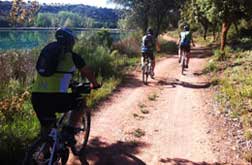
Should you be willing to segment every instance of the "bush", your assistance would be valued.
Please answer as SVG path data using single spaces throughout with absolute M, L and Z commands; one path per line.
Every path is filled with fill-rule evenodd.
M 1 73 L 0 76 L 1 82 L 1 86 L 0 88 L 6 87 L 11 80 L 15 80 L 19 81 L 22 85 L 26 85 L 30 84 L 33 78 L 35 72 L 34 68 L 36 59 L 37 56 L 32 53 L 34 53 L 33 51 L 29 52 L 21 52 L 16 51 L 10 52 L 11 51 L 3 53 L 0 56 L 0 67 L 2 75 Z
M 140 53 L 141 48 L 141 39 L 142 37 L 140 32 L 133 32 L 126 38 L 117 42 L 116 42 L 112 45 L 112 49 L 118 50 L 120 54 L 125 54 L 129 57 L 133 57 Z
M 177 53 L 178 49 L 178 47 L 176 43 L 171 41 L 167 41 L 162 39 L 160 41 L 159 39 L 160 49 L 161 54 L 162 52 L 165 53 Z

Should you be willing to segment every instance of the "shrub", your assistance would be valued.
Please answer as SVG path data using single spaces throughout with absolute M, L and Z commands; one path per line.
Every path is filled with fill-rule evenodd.
M 140 53 L 141 41 L 141 39 L 142 37 L 140 32 L 133 32 L 126 38 L 117 42 L 116 42 L 112 45 L 112 49 L 118 50 L 120 54 L 125 54 L 129 57 L 133 57 Z
M 167 41 L 162 39 L 160 41 L 159 39 L 160 48 L 160 52 L 169 53 L 177 53 L 178 49 L 178 48 L 176 43 L 171 41 Z

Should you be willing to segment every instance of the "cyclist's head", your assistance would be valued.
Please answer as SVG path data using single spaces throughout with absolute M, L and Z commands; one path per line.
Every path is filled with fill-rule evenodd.
M 58 42 L 66 47 L 68 47 L 72 49 L 72 48 L 75 43 L 75 41 L 76 37 L 72 30 L 66 27 L 61 27 L 57 29 L 55 35 L 55 37 Z
M 148 28 L 147 33 L 148 34 L 149 34 L 153 35 L 153 31 L 152 28 Z
M 185 25 L 184 27 L 184 31 L 189 31 L 190 29 L 189 25 Z

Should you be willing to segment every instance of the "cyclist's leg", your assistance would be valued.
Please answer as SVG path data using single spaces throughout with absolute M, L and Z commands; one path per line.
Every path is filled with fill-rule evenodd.
M 186 64 L 187 69 L 189 64 L 190 58 L 190 47 L 189 45 L 186 49 L 186 60 L 187 58 L 186 63 Z
M 183 61 L 181 61 L 181 60 L 185 60 L 182 58 L 186 58 L 184 56 L 185 51 L 185 47 L 181 45 L 180 48 L 180 52 L 181 56 L 180 57 L 180 65 L 184 64 L 183 63 Z
M 182 53 L 181 49 L 181 45 L 178 46 L 178 51 L 179 63 L 181 62 L 181 55 L 182 57 L 181 53 Z
M 146 53 L 142 52 L 141 61 L 141 66 L 143 70 L 144 62 L 144 61 L 146 57 Z
M 149 53 L 149 56 L 151 60 L 152 69 L 152 73 L 153 75 L 151 76 L 154 76 L 155 64 L 155 58 L 154 53 Z
M 48 134 L 52 127 L 54 127 L 56 122 L 55 110 L 52 105 L 54 105 L 53 103 L 53 99 L 55 98 L 53 94 L 41 93 L 32 93 L 32 96 L 31 100 L 33 107 L 34 111 L 35 111 L 38 118 L 41 126 L 40 133 L 42 137 L 47 137 Z

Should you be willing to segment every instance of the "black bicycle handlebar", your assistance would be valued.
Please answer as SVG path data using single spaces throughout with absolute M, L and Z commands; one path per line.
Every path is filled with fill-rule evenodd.
M 98 89 L 102 86 L 100 85 L 96 87 L 92 87 L 91 83 L 89 82 L 85 83 L 81 83 L 77 81 L 73 80 L 71 80 L 69 87 L 69 89 L 70 87 L 73 93 L 84 94 L 88 94 L 92 91 L 90 90 L 96 89 Z

